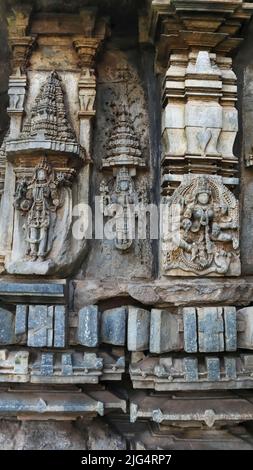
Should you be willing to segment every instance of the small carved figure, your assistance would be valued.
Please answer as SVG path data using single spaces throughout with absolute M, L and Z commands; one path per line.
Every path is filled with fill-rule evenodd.
M 65 175 L 60 174 L 55 176 L 54 172 L 51 166 L 45 160 L 36 166 L 32 179 L 28 184 L 26 180 L 21 181 L 17 186 L 16 192 L 14 196 L 14 206 L 23 213 L 23 215 L 27 214 L 27 220 L 23 227 L 25 231 L 25 239 L 27 243 L 27 255 L 34 261 L 36 260 L 43 261 L 47 255 L 49 250 L 48 243 L 48 235 L 50 224 L 50 214 L 58 209 L 61 204 L 59 187 L 66 180 Z
M 239 243 L 238 231 L 239 227 L 238 218 L 238 205 L 233 195 L 223 184 L 208 177 L 200 177 L 191 180 L 193 181 L 187 185 L 182 185 L 177 189 L 172 197 L 171 204 L 180 204 L 181 209 L 180 232 L 180 237 L 177 237 L 177 246 L 168 253 L 166 270 L 174 268 L 179 268 L 183 270 L 207 274 L 213 272 L 223 274 L 227 272 L 230 264 L 232 255 L 238 249 Z
M 124 251 L 130 248 L 133 242 L 134 220 L 136 216 L 135 208 L 138 208 L 138 204 L 142 203 L 142 192 L 141 194 L 135 189 L 133 180 L 126 168 L 120 168 L 117 174 L 115 183 L 110 190 L 108 186 L 104 181 L 101 182 L 100 191 L 102 197 L 101 202 L 101 210 L 105 216 L 114 216 L 116 228 L 115 245 L 117 249 Z

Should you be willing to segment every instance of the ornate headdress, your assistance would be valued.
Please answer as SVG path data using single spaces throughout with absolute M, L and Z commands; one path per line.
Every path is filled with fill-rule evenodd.
M 212 193 L 211 189 L 210 184 L 207 178 L 203 177 L 202 177 L 197 180 L 197 184 L 195 192 L 195 196 L 196 195 L 203 193 L 207 193 L 211 195 Z

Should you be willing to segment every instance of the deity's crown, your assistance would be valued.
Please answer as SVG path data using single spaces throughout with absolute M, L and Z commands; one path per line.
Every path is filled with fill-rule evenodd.
M 117 175 L 117 179 L 120 180 L 131 180 L 131 176 L 130 176 L 128 171 L 127 168 L 123 167 L 122 169 L 121 167 Z
M 207 178 L 202 177 L 198 179 L 197 182 L 196 194 L 205 193 L 211 194 L 211 191 L 210 184 Z
M 52 170 L 52 168 L 50 164 L 48 162 L 46 158 L 43 158 L 40 163 L 37 164 L 35 168 L 35 170 L 36 174 L 38 170 L 42 169 L 46 171 L 48 175 L 49 174 L 50 174 Z

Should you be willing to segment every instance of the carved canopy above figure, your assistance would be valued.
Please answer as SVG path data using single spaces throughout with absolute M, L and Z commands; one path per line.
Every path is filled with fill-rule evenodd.
M 60 77 L 56 71 L 52 71 L 48 77 L 44 85 L 42 86 L 29 115 L 18 138 L 14 140 L 8 140 L 6 146 L 6 153 L 8 158 L 15 163 L 16 160 L 20 161 L 19 157 L 28 153 L 34 155 L 45 151 L 47 155 L 60 154 L 62 159 L 67 155 L 71 160 L 71 167 L 80 167 L 85 159 L 85 151 L 78 143 L 76 137 L 67 117 L 64 100 L 64 93 Z M 27 164 L 30 161 L 25 158 Z

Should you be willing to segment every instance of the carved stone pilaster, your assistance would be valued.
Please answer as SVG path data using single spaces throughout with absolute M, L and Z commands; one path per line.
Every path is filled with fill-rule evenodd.
M 84 34 L 73 37 L 73 45 L 77 53 L 79 60 L 79 66 L 81 70 L 80 78 L 78 84 L 80 110 L 78 114 L 80 125 L 80 142 L 86 149 L 88 154 L 90 153 L 91 131 L 91 119 L 96 113 L 94 105 L 96 96 L 96 87 L 95 64 L 96 55 L 102 42 L 105 38 L 107 33 L 106 28 L 106 22 L 103 18 L 97 21 L 96 16 L 97 11 L 96 8 L 88 8 L 80 11 L 80 18 Z
M 17 5 L 11 9 L 10 15 L 7 18 L 8 24 L 9 42 L 12 55 L 11 59 L 12 69 L 13 74 L 17 73 L 19 69 L 23 74 L 26 68 L 33 45 L 34 45 L 35 37 L 27 35 L 27 31 L 32 10 L 32 5 L 25 4 L 23 5 Z
M 10 117 L 10 138 L 17 138 L 21 130 L 23 117 L 27 87 L 27 76 L 26 71 L 31 53 L 35 42 L 35 37 L 27 35 L 27 33 L 30 17 L 32 10 L 32 6 L 24 4 L 25 5 L 17 5 L 11 9 L 9 16 L 7 16 L 9 44 L 11 52 L 11 64 L 12 74 L 9 79 L 9 87 L 8 91 L 9 97 L 9 106 L 7 110 Z
M 188 174 L 194 174 L 193 180 L 201 181 L 202 176 L 216 186 L 217 192 L 213 200 L 228 191 L 227 215 L 222 214 L 219 223 L 216 219 L 218 212 L 214 211 L 215 215 L 204 222 L 206 234 L 198 239 L 196 247 L 204 250 L 199 259 L 200 263 L 199 268 L 193 266 L 198 260 L 198 255 L 191 253 L 188 267 L 180 262 L 182 251 L 188 252 L 187 243 L 191 230 L 195 233 L 196 224 L 191 220 L 188 226 L 181 213 L 177 215 L 180 220 L 177 236 L 181 241 L 175 250 L 165 251 L 165 258 L 170 252 L 168 264 L 163 265 L 162 273 L 182 275 L 229 275 L 240 275 L 240 265 L 237 251 L 239 243 L 238 234 L 236 243 L 231 250 L 227 250 L 230 235 L 224 231 L 229 218 L 229 211 L 235 209 L 237 202 L 227 186 L 233 191 L 235 185 L 240 184 L 237 175 L 238 160 L 232 151 L 238 127 L 238 118 L 235 106 L 237 89 L 235 75 L 232 69 L 232 60 L 228 55 L 241 43 L 240 32 L 242 25 L 250 19 L 253 9 L 252 5 L 242 0 L 235 2 L 195 0 L 187 2 L 180 0 L 152 0 L 150 11 L 149 33 L 156 47 L 156 68 L 159 73 L 165 71 L 163 94 L 162 127 L 162 190 L 165 197 L 164 201 L 170 206 L 180 192 L 179 206 L 186 196 L 183 188 Z M 211 201 L 211 187 L 209 193 L 202 190 L 199 200 L 193 210 L 194 215 L 203 211 Z M 209 248 L 203 248 L 202 243 L 211 229 Z M 164 257 L 164 243 L 161 242 L 161 256 Z M 164 240 L 171 238 L 167 232 L 163 234 Z M 218 224 L 221 229 L 218 235 Z

